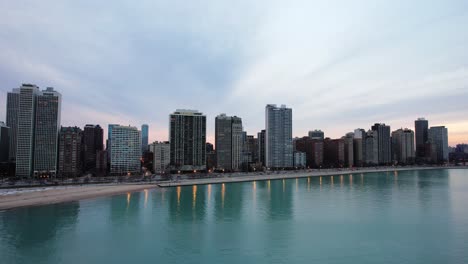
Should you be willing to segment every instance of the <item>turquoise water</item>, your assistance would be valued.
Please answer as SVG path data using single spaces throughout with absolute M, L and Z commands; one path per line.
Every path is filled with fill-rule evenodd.
M 159 189 L 77 202 L 26 208 L 0 212 L 0 263 L 367 263 L 468 263 L 468 170 L 435 170 L 392 173 L 358 174 L 329 177 L 315 177 L 296 179 L 216 185 L 205 185 L 168 189 Z

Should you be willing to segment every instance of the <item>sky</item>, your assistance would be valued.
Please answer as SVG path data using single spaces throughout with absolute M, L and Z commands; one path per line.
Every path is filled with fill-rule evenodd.
M 414 129 L 414 120 L 420 117 L 428 118 L 430 126 L 443 125 L 448 127 L 450 145 L 468 141 L 468 1 L 373 0 L 281 1 L 271 0 L 201 1 L 160 1 L 156 0 L 124 1 L 51 1 L 0 1 L 0 120 L 5 120 L 7 92 L 23 83 L 33 83 L 44 89 L 50 85 L 62 94 L 62 126 L 82 126 L 86 124 L 99 124 L 106 128 L 109 123 L 137 126 L 146 123 L 150 128 L 149 142 L 168 139 L 168 115 L 177 109 L 195 109 L 207 114 L 207 136 L 209 142 L 214 142 L 214 118 L 221 113 L 240 116 L 247 134 L 255 134 L 265 127 L 265 104 L 284 104 L 293 109 L 293 136 L 305 136 L 309 130 L 322 129 L 327 137 L 338 138 L 357 128 L 369 129 L 372 124 L 379 122 L 391 125 L 392 130 L 404 127 Z

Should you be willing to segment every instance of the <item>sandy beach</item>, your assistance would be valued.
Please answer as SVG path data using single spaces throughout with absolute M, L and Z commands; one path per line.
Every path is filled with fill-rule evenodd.
M 379 172 L 396 173 L 400 171 L 418 170 L 457 169 L 465 169 L 468 167 L 404 167 L 396 168 L 387 167 L 383 168 L 367 168 L 356 170 L 329 170 L 271 172 L 267 173 L 251 174 L 224 175 L 219 177 L 211 178 L 183 179 L 179 181 L 163 182 L 149 184 L 145 183 L 125 184 L 95 184 L 75 186 L 42 187 L 10 189 L 0 190 L 0 210 L 10 209 L 18 207 L 43 205 L 48 204 L 67 202 L 104 196 L 110 196 L 124 193 L 140 191 L 146 189 L 162 187 L 170 187 L 194 185 L 207 184 L 215 184 L 282 179 L 309 177 L 327 176 L 372 173 Z
M 152 188 L 157 188 L 156 184 L 131 184 L 107 185 L 101 184 L 103 185 L 91 185 L 59 187 L 37 188 L 14 190 L 9 190 L 9 193 L 3 193 L 0 196 L 0 210 L 10 209 L 19 207 L 44 205 L 58 203 L 67 202 L 104 196 L 110 196 L 130 192 L 134 192 Z

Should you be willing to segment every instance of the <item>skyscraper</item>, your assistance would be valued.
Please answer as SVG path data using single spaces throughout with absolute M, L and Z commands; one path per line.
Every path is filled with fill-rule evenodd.
M 444 126 L 437 126 L 431 127 L 428 131 L 428 140 L 430 144 L 431 156 L 432 161 L 436 163 L 442 163 L 448 161 L 448 129 Z
M 111 133 L 111 152 L 110 173 L 113 175 L 120 175 L 129 173 L 132 174 L 137 174 L 140 172 L 141 144 L 141 133 L 136 127 L 128 126 L 113 125 Z
M 266 132 L 265 130 L 261 130 L 261 132 L 258 132 L 257 136 L 258 142 L 258 151 L 257 149 L 258 155 L 258 161 L 263 165 L 261 166 L 266 166 L 265 155 L 265 148 L 266 144 L 265 139 Z
M 342 138 L 344 142 L 344 147 L 345 165 L 348 167 L 352 167 L 355 165 L 354 156 L 354 133 L 348 133 Z
M 59 140 L 59 156 L 58 175 L 61 177 L 77 177 L 81 176 L 82 170 L 82 143 L 82 138 L 83 134 L 81 129 L 77 127 L 62 127 L 60 131 Z
M 36 111 L 36 96 L 40 93 L 39 89 L 36 85 L 28 84 L 23 84 L 19 89 L 19 106 L 17 116 L 17 131 L 16 136 L 17 140 L 16 147 L 16 176 L 22 178 L 27 177 L 31 177 L 33 168 L 34 142 L 34 134 Z
M 7 162 L 9 159 L 9 153 L 10 135 L 10 129 L 4 122 L 0 122 L 0 162 Z
M 103 129 L 98 125 L 87 124 L 84 128 L 83 137 L 83 150 L 84 172 L 94 172 L 96 169 L 96 164 L 97 160 L 96 156 L 98 152 L 103 150 Z
M 172 114 L 170 116 L 170 129 L 169 133 L 170 137 L 170 155 L 171 153 L 170 164 L 172 169 L 180 171 L 206 170 L 206 150 L 205 146 L 206 142 L 206 116 L 195 110 L 177 110 Z
M 414 162 L 415 155 L 414 144 L 414 132 L 409 129 L 399 129 L 392 132 L 392 146 L 393 160 L 394 160 L 400 163 L 410 163 Z
M 358 166 L 363 166 L 366 161 L 366 145 L 365 147 L 366 142 L 366 138 L 367 134 L 365 130 L 361 128 L 359 128 L 354 130 L 354 146 L 353 144 L 354 152 L 354 156 L 355 164 Z
M 142 141 L 141 146 L 142 144 L 142 153 L 148 151 L 148 142 L 149 126 L 147 124 L 143 124 L 141 127 Z
M 377 123 L 372 126 L 372 130 L 377 132 L 378 142 L 378 163 L 381 164 L 387 164 L 391 162 L 391 147 L 390 130 L 390 126 L 388 126 L 383 123 Z
M 231 171 L 236 171 L 240 169 L 241 161 L 241 157 L 243 144 L 242 139 L 242 122 L 241 118 L 234 116 L 227 116 L 224 114 L 220 114 L 215 119 L 215 136 L 216 154 L 216 158 L 217 168 L 226 170 Z
M 378 143 L 378 132 L 376 131 L 370 130 L 366 133 L 365 138 L 365 144 L 362 145 L 365 149 L 365 155 L 364 160 L 367 165 L 377 165 L 379 162 L 378 158 L 379 154 Z
M 9 151 L 9 160 L 16 161 L 17 141 L 18 119 L 19 108 L 20 88 L 13 88 L 12 92 L 8 92 L 7 97 L 6 121 L 6 125 L 10 128 Z
M 427 156 L 425 152 L 426 144 L 428 140 L 428 120 L 427 120 L 423 118 L 418 118 L 415 122 L 415 130 L 416 150 L 416 157 L 419 159 L 423 159 Z
M 37 94 L 35 126 L 34 153 L 34 172 L 35 176 L 44 175 L 51 176 L 55 176 L 57 172 L 58 142 L 58 137 L 60 129 L 61 113 L 61 94 L 56 91 L 53 88 L 49 87 Z
M 265 138 L 266 146 L 265 157 L 266 163 L 266 167 L 273 168 L 278 168 L 293 167 L 293 157 L 292 134 L 292 109 L 283 105 L 279 107 L 270 104 L 266 106 L 266 119 L 265 117 L 266 125 L 266 134 Z
M 149 150 L 154 153 L 153 154 L 153 169 L 154 173 L 160 174 L 165 172 L 167 168 L 170 163 L 170 143 L 168 142 L 156 142 L 158 141 L 154 142 L 149 146 Z
M 324 140 L 324 132 L 320 130 L 315 130 L 313 131 L 309 131 L 308 134 L 309 138 L 313 139 Z

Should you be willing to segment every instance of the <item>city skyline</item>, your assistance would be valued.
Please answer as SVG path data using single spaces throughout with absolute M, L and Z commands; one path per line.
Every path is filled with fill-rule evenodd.
M 449 145 L 466 142 L 468 138 L 467 104 L 468 58 L 465 48 L 468 44 L 468 33 L 462 25 L 468 24 L 468 3 L 464 1 L 439 1 L 428 4 L 424 1 L 400 1 L 347 3 L 330 1 L 292 2 L 285 3 L 266 1 L 226 3 L 188 3 L 180 6 L 172 3 L 146 2 L 128 4 L 116 2 L 111 6 L 85 2 L 56 4 L 32 1 L 27 4 L 6 2 L 0 4 L 0 14 L 3 28 L 0 59 L 0 105 L 5 105 L 7 92 L 23 83 L 34 83 L 43 89 L 51 85 L 63 94 L 62 125 L 83 127 L 87 124 L 100 124 L 107 131 L 107 124 L 150 125 L 149 142 L 169 140 L 167 117 L 175 108 L 198 109 L 207 115 L 207 142 L 214 142 L 214 117 L 221 113 L 243 117 L 244 130 L 253 135 L 263 129 L 264 106 L 273 103 L 285 104 L 295 110 L 293 136 L 302 137 L 310 130 L 321 129 L 330 138 L 338 138 L 355 129 L 383 122 L 395 128 L 413 128 L 414 119 L 424 116 L 435 126 L 444 125 L 449 129 Z M 5 118 L 5 107 L 0 107 L 0 117 Z

